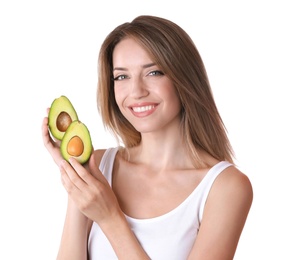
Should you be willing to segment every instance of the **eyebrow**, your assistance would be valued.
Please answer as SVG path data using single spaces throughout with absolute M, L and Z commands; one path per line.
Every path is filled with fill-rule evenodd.
M 142 66 L 142 68 L 145 68 L 143 69 L 151 67 L 156 65 L 156 63 L 149 63 Z M 127 71 L 127 69 L 123 67 L 116 67 L 112 69 L 114 70 L 112 71 L 118 70 Z

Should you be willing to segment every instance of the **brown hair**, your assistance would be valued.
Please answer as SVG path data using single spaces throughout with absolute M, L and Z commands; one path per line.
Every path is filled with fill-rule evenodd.
M 198 149 L 202 149 L 218 160 L 227 160 L 233 163 L 233 151 L 228 138 L 226 130 L 215 103 L 204 64 L 196 47 L 189 35 L 180 27 L 176 24 L 166 19 L 152 16 L 145 15 L 139 16 L 129 23 L 125 23 L 117 27 L 107 36 L 102 45 L 100 50 L 98 64 L 98 77 L 97 104 L 105 127 L 112 131 L 119 140 L 120 138 L 127 148 L 138 145 L 141 140 L 141 135 L 126 119 L 121 113 L 116 103 L 113 88 L 112 74 L 113 66 L 112 55 L 116 44 L 126 37 L 131 37 L 137 41 L 149 54 L 153 60 L 173 82 L 182 105 L 181 118 L 181 125 L 182 133 L 186 140 L 187 147 L 198 166 L 203 166 L 204 162 L 199 158 Z

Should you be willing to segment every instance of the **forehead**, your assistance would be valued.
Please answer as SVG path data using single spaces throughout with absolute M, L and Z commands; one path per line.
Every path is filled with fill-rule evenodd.
M 113 64 L 120 63 L 124 63 L 132 61 L 143 61 L 141 60 L 151 61 L 151 58 L 149 54 L 143 46 L 139 42 L 132 38 L 124 38 L 116 45 L 113 51 Z

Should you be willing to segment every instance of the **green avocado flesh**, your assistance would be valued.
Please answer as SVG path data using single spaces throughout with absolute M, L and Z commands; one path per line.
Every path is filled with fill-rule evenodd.
M 72 104 L 69 99 L 65 96 L 64 97 L 63 95 L 58 98 L 57 98 L 52 102 L 48 116 L 48 124 L 51 134 L 57 139 L 61 141 L 66 131 L 69 126 L 73 121 L 78 120 L 78 117 L 76 112 Z
M 92 143 L 89 130 L 88 129 L 85 124 L 79 121 L 80 120 L 75 120 L 70 124 L 63 137 L 62 140 L 60 147 L 61 153 L 64 159 L 68 161 L 70 157 L 74 157 L 78 162 L 82 164 L 86 162 L 90 158 L 92 151 Z

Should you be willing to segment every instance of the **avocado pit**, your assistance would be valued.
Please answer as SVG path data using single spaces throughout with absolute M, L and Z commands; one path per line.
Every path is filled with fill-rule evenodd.
M 70 124 L 71 124 L 72 120 L 72 119 L 68 113 L 64 111 L 60 113 L 57 118 L 56 123 L 57 129 L 62 132 L 65 132 Z
M 77 157 L 81 155 L 83 153 L 84 149 L 84 144 L 80 137 L 76 136 L 75 136 L 71 138 L 67 145 L 67 151 L 69 155 Z

